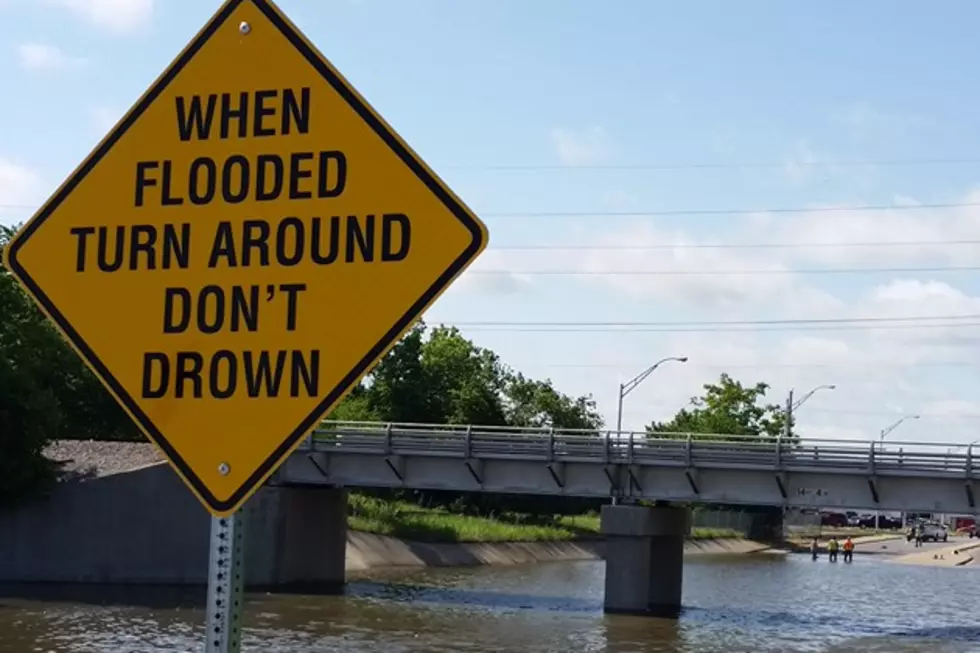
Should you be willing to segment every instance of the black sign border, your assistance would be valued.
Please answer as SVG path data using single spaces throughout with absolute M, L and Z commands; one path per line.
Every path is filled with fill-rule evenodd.
M 251 494 L 264 479 L 275 471 L 277 462 L 310 433 L 326 410 L 367 373 L 372 365 L 395 340 L 414 323 L 425 309 L 477 255 L 484 245 L 484 230 L 468 211 L 401 142 L 390 129 L 322 58 L 268 0 L 231 0 L 222 7 L 116 127 L 75 171 L 8 247 L 7 261 L 10 268 L 123 405 L 148 437 L 156 443 L 213 512 L 227 513 Z M 472 236 L 470 244 L 336 386 L 227 500 L 217 499 L 177 452 L 20 263 L 17 257 L 18 252 L 172 81 L 243 2 L 250 2 L 260 10 L 312 66 L 470 232 Z

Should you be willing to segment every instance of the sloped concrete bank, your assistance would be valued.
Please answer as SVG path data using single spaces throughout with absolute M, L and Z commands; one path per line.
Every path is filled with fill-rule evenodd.
M 346 567 L 349 573 L 384 567 L 442 567 L 488 565 L 510 565 L 554 561 L 601 560 L 603 545 L 601 540 L 534 542 L 436 543 L 415 542 L 391 537 L 352 531 L 347 536 Z M 739 539 L 720 539 L 716 540 L 689 540 L 685 546 L 685 555 L 728 554 L 747 554 L 769 550 L 770 546 L 762 543 Z

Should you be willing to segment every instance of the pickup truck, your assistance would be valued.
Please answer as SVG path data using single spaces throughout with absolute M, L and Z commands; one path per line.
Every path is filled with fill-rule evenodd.
M 926 523 L 920 525 L 921 533 L 921 540 L 924 541 L 931 540 L 937 542 L 941 541 L 946 542 L 948 539 L 948 533 L 946 529 L 943 525 L 936 523 Z

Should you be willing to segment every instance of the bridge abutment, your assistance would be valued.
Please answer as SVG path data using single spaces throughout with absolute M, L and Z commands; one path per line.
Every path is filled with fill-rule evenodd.
M 604 608 L 606 612 L 668 617 L 675 617 L 680 613 L 682 588 L 684 541 L 689 529 L 689 513 L 687 509 L 675 507 L 647 507 L 631 505 L 604 505 L 601 514 L 601 530 L 605 538 L 605 585 Z
M 325 593 L 341 592 L 345 581 L 347 518 L 347 491 L 342 489 L 304 486 L 276 486 L 262 489 L 246 505 L 246 574 L 248 586 L 284 590 L 292 589 Z

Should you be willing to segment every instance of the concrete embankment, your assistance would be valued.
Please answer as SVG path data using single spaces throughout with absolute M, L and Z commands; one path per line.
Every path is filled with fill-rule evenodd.
M 555 561 L 597 560 L 603 557 L 603 544 L 601 540 L 530 542 L 436 543 L 416 542 L 362 532 L 349 532 L 347 540 L 346 565 L 348 573 L 383 567 L 441 567 L 487 565 L 508 565 Z M 753 541 L 734 539 L 689 540 L 685 545 L 685 555 L 728 554 L 746 554 L 769 550 L 769 545 Z
M 975 556 L 979 555 L 980 542 L 956 544 L 938 549 L 934 549 L 895 557 L 892 562 L 907 564 L 942 567 L 955 567 L 967 565 L 973 562 Z

